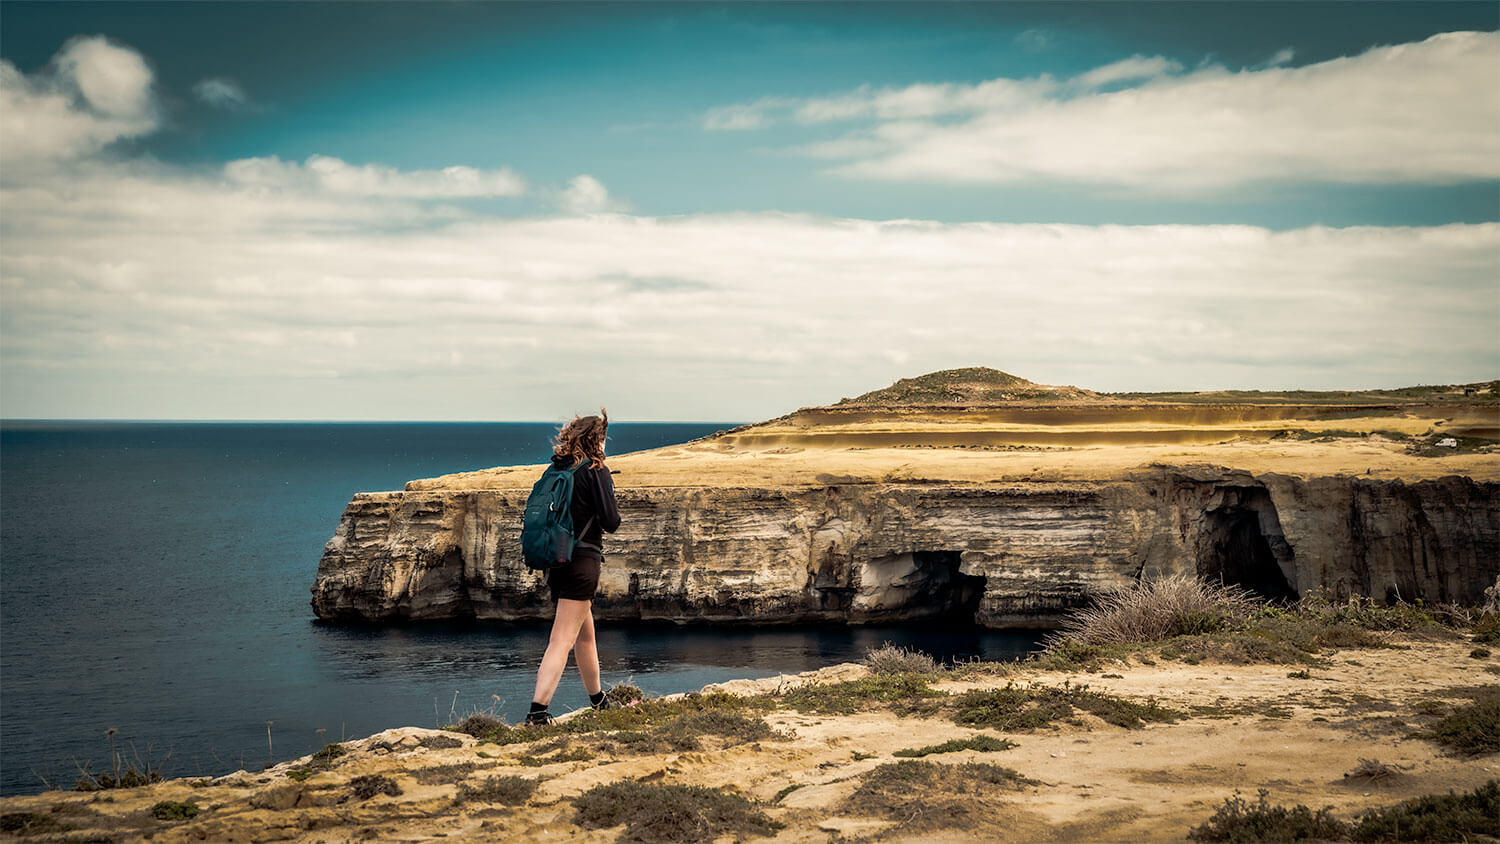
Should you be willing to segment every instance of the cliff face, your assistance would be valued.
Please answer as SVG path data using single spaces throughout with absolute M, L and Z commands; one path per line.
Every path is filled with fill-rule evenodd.
M 809 488 L 649 487 L 619 489 L 622 529 L 610 538 L 594 614 L 609 619 L 758 623 L 823 622 L 860 623 L 928 618 L 971 620 L 990 627 L 1047 626 L 1092 594 L 1126 585 L 1138 577 L 1181 572 L 1240 583 L 1269 596 L 1300 595 L 1320 588 L 1334 594 L 1473 603 L 1500 573 L 1500 484 L 1457 476 L 1413 482 L 1337 477 L 1303 479 L 1211 468 L 1149 469 L 1122 480 L 988 484 L 854 483 Z M 543 580 L 519 561 L 519 532 L 526 490 L 449 489 L 360 494 L 350 503 L 320 562 L 312 602 L 318 618 L 347 621 L 455 618 L 519 620 L 551 617 Z

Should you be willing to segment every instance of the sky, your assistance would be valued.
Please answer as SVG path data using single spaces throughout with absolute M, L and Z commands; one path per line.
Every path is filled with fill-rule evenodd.
M 1500 4 L 1480 3 L 262 3 L 6 2 L 0 5 L 0 418 L 408 420 L 553 420 L 605 406 L 616 420 L 752 421 L 854 395 L 936 369 L 986 365 L 1040 382 L 1111 391 L 1214 389 L 1352 389 L 1482 381 L 1500 376 Z

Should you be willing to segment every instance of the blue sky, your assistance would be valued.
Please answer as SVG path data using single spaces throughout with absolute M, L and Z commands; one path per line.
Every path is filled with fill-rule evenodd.
M 1358 387 L 1495 378 L 1500 327 L 1500 8 L 1492 3 L 585 4 L 581 3 L 6 3 L 0 10 L 8 124 L 0 145 L 0 413 L 8 417 L 537 419 L 609 403 L 619 418 L 755 419 L 945 366 L 990 365 L 1041 381 L 1110 389 Z M 581 327 L 560 353 L 550 353 L 561 322 Z

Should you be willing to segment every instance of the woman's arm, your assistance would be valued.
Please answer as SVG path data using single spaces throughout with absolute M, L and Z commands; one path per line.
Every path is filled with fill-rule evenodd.
M 617 506 L 611 474 L 608 469 L 593 468 L 596 481 L 595 487 L 598 494 L 596 505 L 597 518 L 602 529 L 606 532 L 613 533 L 618 529 L 621 521 Z

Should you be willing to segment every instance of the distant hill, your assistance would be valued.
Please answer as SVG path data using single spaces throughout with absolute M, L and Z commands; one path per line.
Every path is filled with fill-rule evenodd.
M 939 371 L 900 380 L 888 387 L 839 401 L 834 407 L 950 406 L 960 405 L 975 406 L 1027 402 L 1135 404 L 1147 403 L 1229 405 L 1391 405 L 1435 403 L 1469 405 L 1500 404 L 1500 380 L 1463 384 L 1419 386 L 1380 390 L 1340 391 L 1289 390 L 1285 391 L 1231 390 L 1192 392 L 1155 392 L 1101 393 L 1072 386 L 1044 385 L 989 367 L 972 367 Z
M 842 399 L 836 406 L 878 405 L 918 405 L 993 404 L 1017 401 L 1035 401 L 1040 400 L 1073 401 L 1099 399 L 1099 394 L 1075 387 L 1042 385 L 999 370 L 985 367 L 971 367 L 939 371 L 897 381 L 891 386 L 850 399 Z

